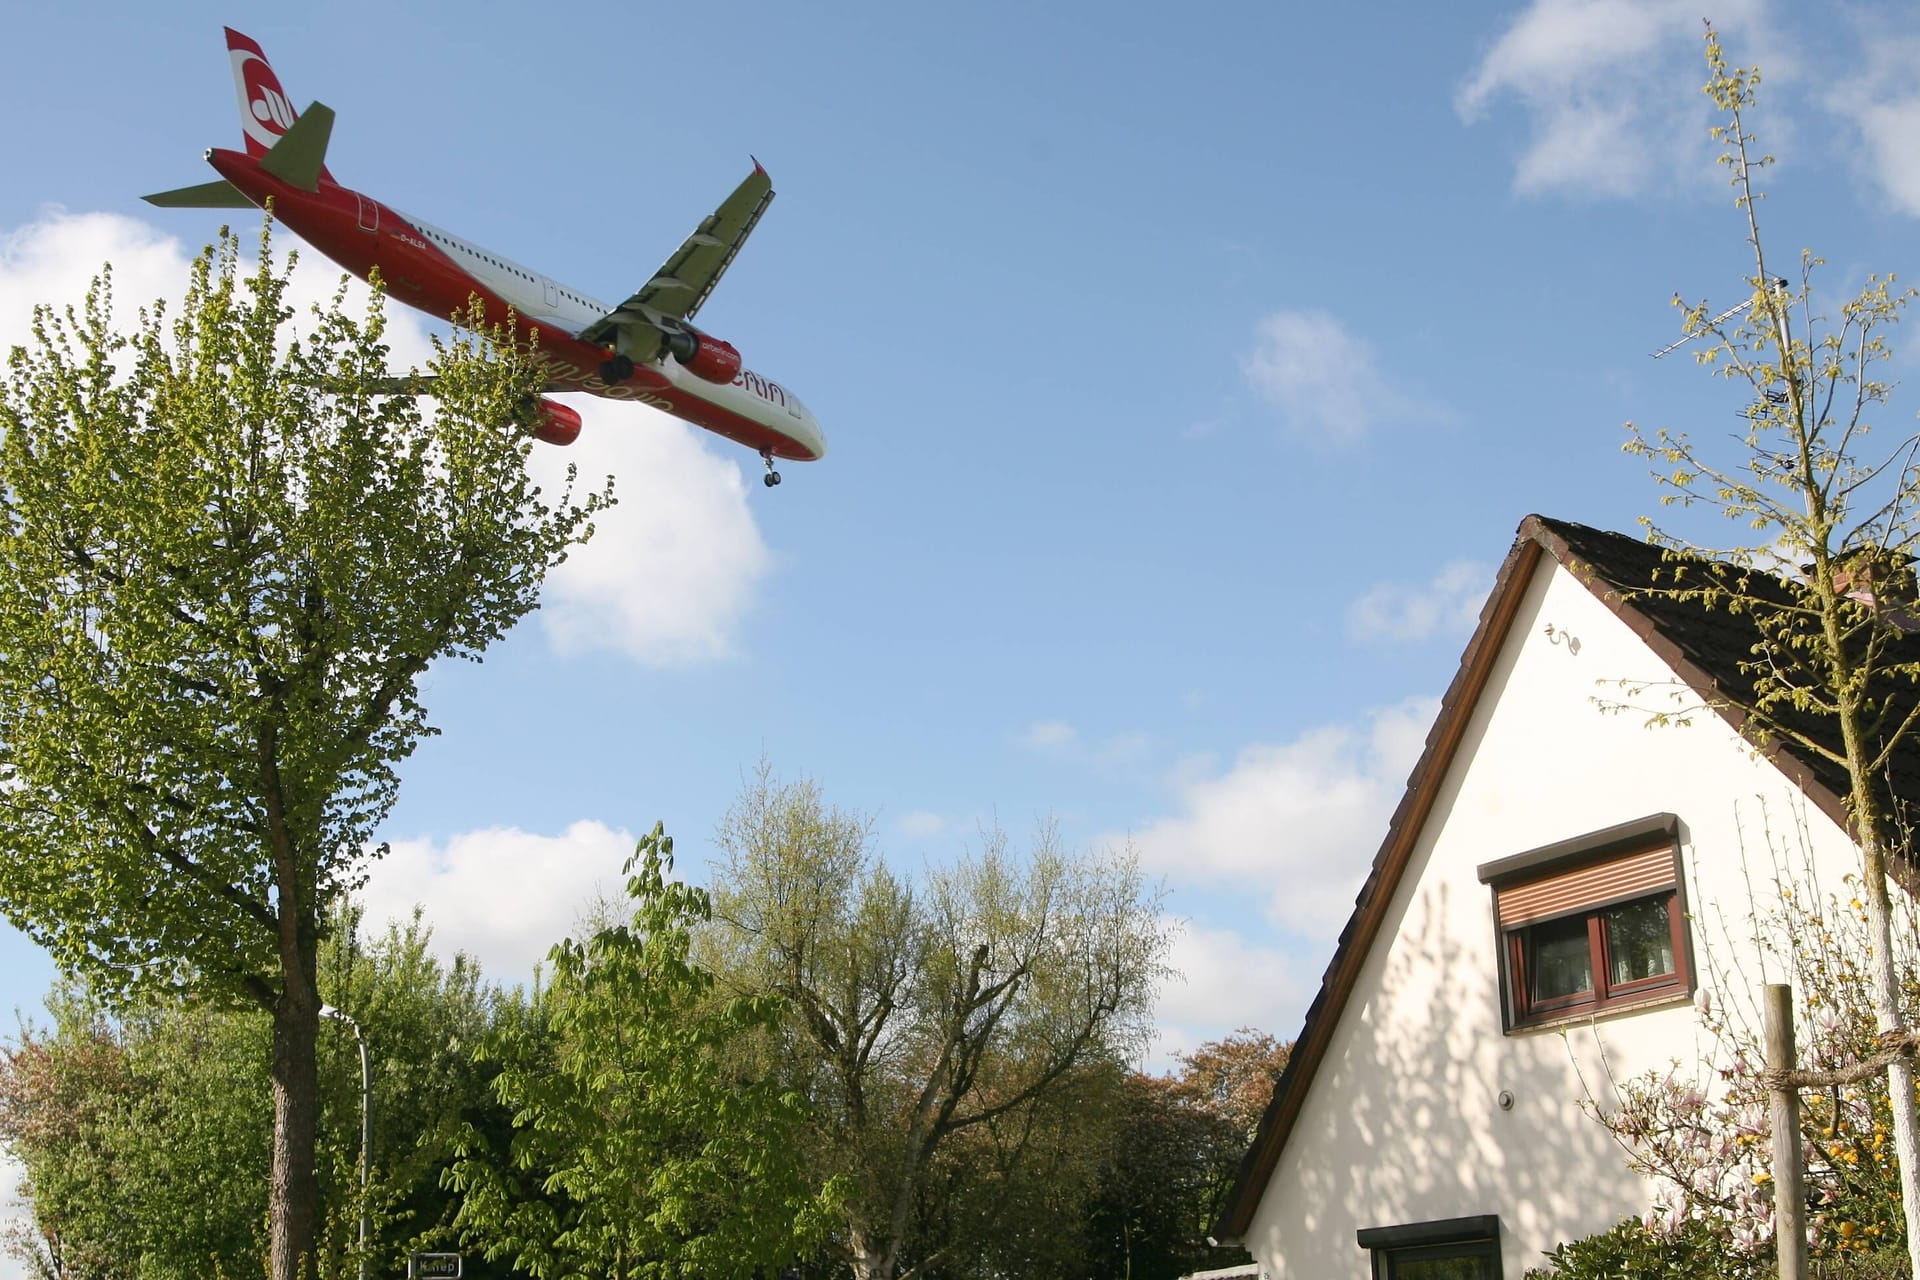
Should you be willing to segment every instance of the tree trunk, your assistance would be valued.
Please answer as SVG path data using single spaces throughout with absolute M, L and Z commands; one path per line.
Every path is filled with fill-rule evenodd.
M 301 1280 L 314 1274 L 318 1187 L 315 1168 L 318 1100 L 316 1047 L 320 1009 L 310 963 L 286 975 L 284 992 L 273 1012 L 272 1059 L 272 1089 L 274 1105 L 274 1135 L 269 1190 L 270 1280 Z
M 849 1233 L 849 1253 L 850 1267 L 855 1280 L 891 1280 L 891 1249 L 876 1248 L 868 1232 L 857 1226 L 852 1226 Z
M 1861 841 L 1870 932 L 1872 945 L 1871 972 L 1877 1030 L 1883 1035 L 1905 1031 L 1907 1025 L 1900 1004 L 1899 981 L 1893 963 L 1891 908 L 1886 872 L 1886 851 L 1875 830 L 1877 823 L 1863 824 Z M 1888 1066 L 1888 1089 L 1896 1156 L 1900 1175 L 1909 1260 L 1914 1275 L 1920 1276 L 1920 1117 L 1916 1117 L 1915 1072 L 1911 1058 L 1898 1058 Z M 1864 786 L 1855 785 L 1855 804 L 1873 803 Z

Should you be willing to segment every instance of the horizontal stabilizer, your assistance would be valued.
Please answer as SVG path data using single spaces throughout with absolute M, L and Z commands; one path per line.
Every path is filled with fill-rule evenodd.
M 142 198 L 152 205 L 167 208 L 196 208 L 219 209 L 252 207 L 252 203 L 230 183 L 223 179 L 212 182 L 149 195 Z
M 259 161 L 262 170 L 301 190 L 316 191 L 324 168 L 325 156 L 335 115 L 331 109 L 316 101 L 292 124 Z

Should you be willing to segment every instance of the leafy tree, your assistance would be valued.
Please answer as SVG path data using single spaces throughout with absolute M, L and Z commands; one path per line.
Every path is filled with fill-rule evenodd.
M 264 231 L 258 267 L 245 272 L 232 237 L 199 257 L 177 318 L 156 304 L 128 337 L 111 327 L 109 275 L 102 273 L 81 313 L 37 312 L 34 344 L 11 354 L 0 413 L 0 912 L 108 997 L 183 991 L 270 1012 L 274 1123 L 270 1179 L 270 1275 L 289 1280 L 311 1268 L 316 1224 L 318 965 L 326 905 L 362 873 L 368 839 L 396 797 L 396 765 L 429 730 L 416 681 L 436 657 L 475 657 L 535 605 L 538 587 L 609 495 L 550 505 L 525 474 L 526 422 L 541 375 L 528 350 L 484 335 L 441 346 L 433 363 L 438 411 L 380 391 L 387 356 L 379 298 L 363 321 L 346 315 L 339 295 L 301 338 L 290 336 L 286 269 L 275 268 Z
M 1169 1280 L 1194 1271 L 1232 1264 L 1207 1243 L 1207 1233 L 1252 1138 L 1292 1047 L 1266 1034 L 1243 1027 L 1234 1034 L 1180 1056 L 1180 1070 L 1168 1077 L 1129 1072 L 1117 1099 L 1108 1154 L 1085 1214 L 1087 1225 L 1085 1276 L 1129 1280 Z
M 1175 1078 L 1182 1098 L 1192 1106 L 1212 1112 L 1231 1123 L 1249 1145 L 1272 1099 L 1275 1084 L 1290 1060 L 1292 1044 L 1246 1026 L 1220 1040 L 1205 1042 L 1189 1053 L 1179 1055 L 1181 1067 Z
M 465 1198 L 458 1218 L 465 1240 L 543 1280 L 589 1275 L 631 1280 L 684 1276 L 747 1277 L 765 1273 L 797 1257 L 824 1232 L 835 1187 L 809 1184 L 796 1140 L 806 1100 L 740 1069 L 739 1042 L 775 1024 L 780 1004 L 767 996 L 715 999 L 712 974 L 691 960 L 692 930 L 709 920 L 707 893 L 669 878 L 672 843 L 657 825 L 627 865 L 631 921 L 602 927 L 584 942 L 566 940 L 552 951 L 553 980 L 542 1007 L 544 1036 L 532 1044 L 524 1033 L 502 1037 L 489 1052 L 504 1065 L 495 1087 L 515 1119 L 505 1149 L 472 1136 L 451 1176 Z
M 1788 742 L 1835 773 L 1862 861 L 1865 908 L 1870 920 L 1875 1014 L 1881 1034 L 1899 1040 L 1907 1031 L 1892 960 L 1888 874 L 1908 874 L 1903 841 L 1888 777 L 1920 724 L 1920 648 L 1909 642 L 1920 474 L 1913 467 L 1914 437 L 1870 460 L 1858 453 L 1891 388 L 1874 371 L 1890 355 L 1883 336 L 1912 296 L 1875 276 L 1830 319 L 1816 311 L 1811 279 L 1821 260 L 1803 253 L 1797 282 L 1778 277 L 1762 246 L 1755 183 L 1772 157 L 1756 154 L 1745 120 L 1760 82 L 1758 70 L 1729 68 L 1716 34 L 1707 28 L 1708 93 L 1726 122 L 1714 129 L 1744 221 L 1753 267 L 1744 311 L 1709 318 L 1705 305 L 1686 308 L 1685 333 L 1703 338 L 1699 361 L 1738 384 L 1746 396 L 1744 451 L 1731 465 L 1720 465 L 1682 433 L 1632 431 L 1628 449 L 1657 461 L 1667 503 L 1704 504 L 1742 525 L 1747 542 L 1734 548 L 1701 548 L 1653 527 L 1653 538 L 1669 549 L 1668 573 L 1654 593 L 1692 600 L 1750 618 L 1759 638 L 1743 669 L 1751 687 L 1729 693 L 1751 736 L 1760 743 Z M 1920 1124 L 1916 1124 L 1914 1062 L 1902 1055 L 1888 1069 L 1911 1260 L 1920 1269 Z M 1775 576 L 1780 562 L 1803 567 L 1800 575 Z
M 928 871 L 917 885 L 896 875 L 870 846 L 870 822 L 826 805 L 812 781 L 781 783 L 764 763 L 719 825 L 711 943 L 724 979 L 742 990 L 779 994 L 789 1011 L 772 1045 L 791 1081 L 815 1103 L 807 1148 L 818 1169 L 849 1180 L 835 1248 L 859 1280 L 890 1280 L 988 1260 L 1025 1194 L 1022 1176 L 1041 1155 L 1067 1163 L 1061 1101 L 1093 1086 L 1142 1047 L 1169 940 L 1156 893 L 1146 887 L 1131 857 L 1070 856 L 1046 828 L 1026 856 L 1015 856 L 996 832 L 980 853 Z
M 16 1044 L 0 1051 L 0 1136 L 25 1163 L 34 1217 L 15 1252 L 38 1255 L 48 1275 L 142 1277 L 148 1280 L 256 1273 L 265 1253 L 271 1122 L 267 1018 L 255 1011 L 172 1001 L 144 1003 L 111 1016 L 77 984 L 62 984 L 48 1000 L 57 1022 L 50 1033 L 27 1027 Z M 429 931 L 417 920 L 360 946 L 345 922 L 324 947 L 318 972 L 324 999 L 356 1013 L 374 1051 L 373 1272 L 395 1275 L 411 1251 L 449 1241 L 456 1197 L 441 1185 L 457 1135 L 477 1126 L 505 1129 L 508 1118 L 494 1099 L 488 1070 L 471 1052 L 491 1032 L 525 1021 L 526 1002 L 480 985 L 470 961 L 441 965 L 428 951 Z M 324 1271 L 350 1272 L 357 1233 L 361 1089 L 357 1055 L 343 1034 L 320 1042 L 319 1206 L 316 1253 Z M 469 1264 L 468 1275 L 499 1274 Z
M 47 1001 L 60 1023 L 54 1036 L 28 1033 L 0 1059 L 0 1134 L 25 1166 L 34 1215 L 31 1230 L 22 1224 L 11 1251 L 39 1260 L 42 1273 L 61 1278 L 204 1274 L 213 1260 L 242 1261 L 261 1257 L 259 1179 L 234 1179 L 234 1168 L 264 1170 L 269 1132 L 264 1082 L 263 1031 L 204 1013 L 171 1018 L 142 1014 L 116 1026 L 80 990 L 70 985 L 57 989 Z M 237 1061 L 242 1080 L 231 1079 Z
M 952 1280 L 1014 1276 L 1076 1276 L 1085 1267 L 1086 1241 L 1075 1225 L 1083 1220 L 1102 1171 L 1126 1073 L 1117 1063 L 1103 1062 L 1076 1069 L 1041 1097 L 954 1133 L 929 1159 L 917 1199 L 910 1250 L 922 1274 Z M 992 1107 L 999 1099 L 996 1086 L 983 1085 L 979 1104 Z M 847 1264 L 835 1259 L 842 1275 Z

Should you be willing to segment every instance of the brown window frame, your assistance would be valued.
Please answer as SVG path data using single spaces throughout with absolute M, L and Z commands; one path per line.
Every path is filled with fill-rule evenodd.
M 1502 930 L 1506 949 L 1506 971 L 1511 1025 L 1519 1027 L 1635 1004 L 1689 990 L 1690 978 L 1686 956 L 1684 920 L 1677 886 L 1668 890 L 1543 919 L 1537 919 Z M 1674 967 L 1673 971 L 1617 984 L 1610 981 L 1612 955 L 1604 918 L 1617 907 L 1659 899 L 1666 911 Z M 1526 963 L 1528 934 L 1545 925 L 1562 924 L 1573 918 L 1585 922 L 1591 978 L 1589 990 L 1538 1001 L 1530 998 L 1531 985 Z
M 1694 983 L 1677 817 L 1660 813 L 1480 866 L 1478 878 L 1492 889 L 1503 1020 L 1509 1032 L 1690 996 Z M 1658 899 L 1665 909 L 1674 966 L 1672 972 L 1619 983 L 1611 983 L 1612 959 L 1605 916 L 1622 906 Z M 1576 920 L 1584 922 L 1591 979 L 1588 990 L 1537 1001 L 1529 999 L 1528 943 L 1535 930 Z M 1509 920 L 1509 910 L 1521 896 L 1529 896 L 1535 908 L 1514 910 L 1523 918 Z

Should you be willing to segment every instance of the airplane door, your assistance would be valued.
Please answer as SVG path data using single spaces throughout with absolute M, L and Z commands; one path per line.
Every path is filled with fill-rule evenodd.
M 377 232 L 379 228 L 379 203 L 356 193 L 358 204 L 358 225 L 363 231 Z
M 559 299 L 557 286 L 552 279 L 542 277 L 545 306 L 551 311 L 558 309 Z

